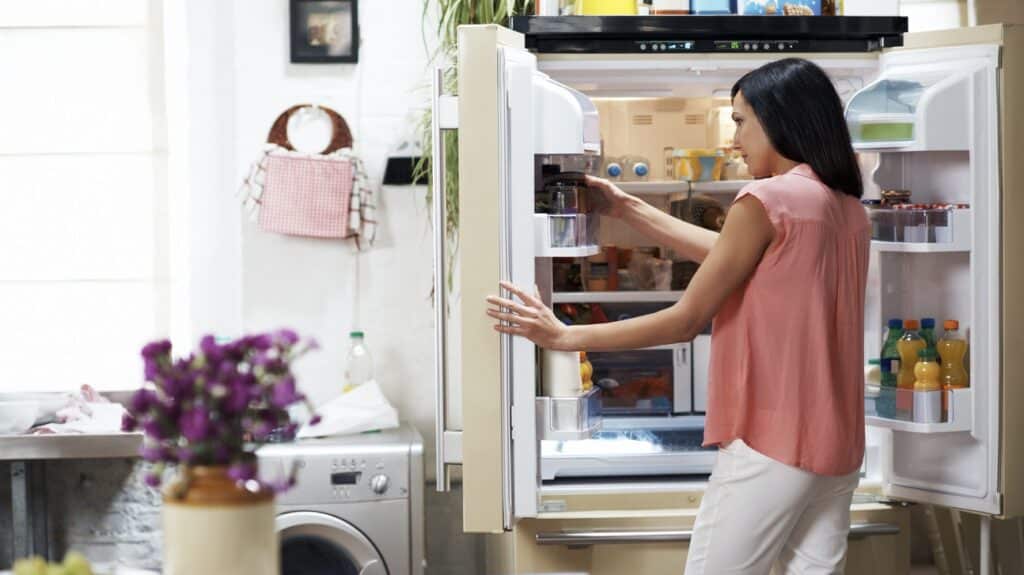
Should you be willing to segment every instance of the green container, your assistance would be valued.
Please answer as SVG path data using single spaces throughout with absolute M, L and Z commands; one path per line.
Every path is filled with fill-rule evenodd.
M 911 122 L 865 122 L 860 125 L 860 136 L 859 140 L 863 142 L 881 142 L 904 141 L 912 141 L 914 137 L 914 124 Z

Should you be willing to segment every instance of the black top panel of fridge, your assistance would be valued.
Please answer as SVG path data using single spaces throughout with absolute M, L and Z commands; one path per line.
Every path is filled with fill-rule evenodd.
M 517 16 L 512 18 L 512 29 L 526 35 L 526 48 L 539 53 L 696 53 L 805 52 L 871 52 L 885 48 L 902 46 L 902 34 L 908 30 L 908 18 L 892 16 L 708 16 L 690 15 L 686 16 Z

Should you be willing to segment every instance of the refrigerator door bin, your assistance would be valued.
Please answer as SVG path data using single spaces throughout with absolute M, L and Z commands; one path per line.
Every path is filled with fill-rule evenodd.
M 599 388 L 593 388 L 580 396 L 564 397 L 536 397 L 538 439 L 551 440 L 573 440 L 590 438 L 593 434 L 601 429 L 602 420 Z
M 870 209 L 869 214 L 872 226 L 872 246 L 879 251 L 902 252 L 955 251 L 971 251 L 971 209 Z
M 907 389 L 901 389 L 868 385 L 865 389 L 865 418 L 867 425 L 914 433 L 936 433 L 970 431 L 972 427 L 972 388 L 920 392 Z
M 599 217 L 595 215 L 591 216 L 587 214 L 534 214 L 535 228 L 535 249 L 537 257 L 583 257 L 597 254 L 600 250 L 597 240 Z

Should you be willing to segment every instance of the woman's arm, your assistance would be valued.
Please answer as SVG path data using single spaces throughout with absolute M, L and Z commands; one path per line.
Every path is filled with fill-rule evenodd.
M 774 238 L 774 229 L 762 204 L 755 197 L 745 197 L 731 208 L 722 232 L 679 301 L 669 308 L 655 313 L 621 321 L 593 325 L 565 326 L 535 295 L 531 295 L 510 284 L 502 284 L 522 300 L 523 304 L 490 295 L 487 301 L 500 309 L 488 309 L 487 314 L 502 322 L 494 326 L 496 331 L 524 336 L 541 347 L 560 350 L 603 351 L 635 349 L 692 340 L 712 319 L 725 299 L 743 284 L 755 270 L 764 252 Z
M 630 195 L 624 206 L 622 219 L 633 228 L 657 243 L 668 247 L 688 260 L 700 263 L 707 257 L 719 237 L 719 233 L 681 220 Z
M 586 181 L 588 187 L 602 192 L 607 215 L 621 219 L 633 228 L 661 245 L 670 247 L 673 251 L 691 261 L 702 262 L 710 251 L 718 237 L 719 233 L 689 223 L 674 217 L 623 191 L 613 183 L 604 179 L 587 176 Z

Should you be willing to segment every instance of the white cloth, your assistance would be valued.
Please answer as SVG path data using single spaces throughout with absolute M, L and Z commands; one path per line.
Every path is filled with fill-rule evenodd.
M 315 425 L 306 424 L 300 428 L 297 434 L 297 438 L 324 437 L 359 433 L 366 431 L 387 429 L 398 427 L 399 423 L 398 413 L 383 394 L 376 380 L 371 380 L 347 392 L 318 408 L 317 412 L 322 421 Z
M 124 407 L 118 403 L 111 402 L 87 384 L 83 384 L 78 394 L 68 394 L 66 405 L 56 411 L 55 416 L 56 422 L 49 423 L 33 428 L 31 432 L 38 435 L 76 433 L 87 434 L 120 433 L 121 429 L 123 416 L 126 411 Z
M 852 495 L 860 475 L 856 472 L 843 476 L 823 476 L 780 463 L 754 450 L 738 438 L 720 450 L 698 513 L 689 547 L 685 575 L 768 575 L 774 565 L 774 575 L 843 574 L 849 527 Z

